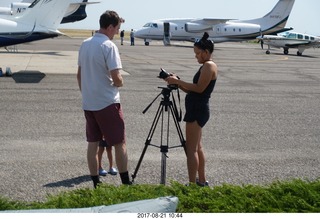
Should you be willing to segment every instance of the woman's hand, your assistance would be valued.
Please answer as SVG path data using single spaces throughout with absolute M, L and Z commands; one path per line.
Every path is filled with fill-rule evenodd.
M 179 79 L 176 75 L 173 75 L 169 76 L 165 79 L 164 80 L 169 84 L 178 84 Z

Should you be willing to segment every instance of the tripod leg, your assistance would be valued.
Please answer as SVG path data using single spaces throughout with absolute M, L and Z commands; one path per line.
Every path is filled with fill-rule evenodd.
M 163 152 L 161 158 L 161 177 L 160 184 L 161 184 L 165 185 L 166 181 L 166 161 L 167 157 L 166 153 Z
M 170 106 L 170 110 L 173 116 L 173 119 L 178 133 L 181 144 L 184 149 L 186 155 L 186 142 L 183 136 L 183 133 L 181 129 L 180 124 L 175 113 L 174 107 L 173 106 L 171 102 Z
M 144 156 L 146 152 L 147 148 L 150 144 L 151 140 L 155 130 L 160 117 L 163 111 L 163 106 L 161 105 L 159 105 L 156 115 L 154 119 L 151 127 L 149 133 L 145 142 L 145 145 L 139 160 L 134 172 L 132 175 L 132 181 L 133 183 L 136 176 L 139 169 Z

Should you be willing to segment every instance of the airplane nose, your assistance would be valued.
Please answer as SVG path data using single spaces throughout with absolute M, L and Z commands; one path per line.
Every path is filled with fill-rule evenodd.
M 140 29 L 136 31 L 135 32 L 135 36 L 137 37 L 141 37 L 145 34 L 145 30 L 144 29 Z

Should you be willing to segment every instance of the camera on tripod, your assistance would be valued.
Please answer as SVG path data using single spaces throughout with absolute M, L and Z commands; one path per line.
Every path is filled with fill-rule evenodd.
M 168 77 L 173 75 L 167 72 L 162 68 L 161 69 L 161 70 L 158 76 L 158 78 L 162 79 L 166 79 Z M 176 84 L 171 84 L 167 85 L 168 88 L 174 90 L 174 89 L 178 89 L 178 85 Z M 177 77 L 178 79 L 180 78 L 178 77 Z
M 162 68 L 161 69 L 161 70 L 159 74 L 158 78 L 165 79 L 170 76 L 173 75 L 167 72 Z

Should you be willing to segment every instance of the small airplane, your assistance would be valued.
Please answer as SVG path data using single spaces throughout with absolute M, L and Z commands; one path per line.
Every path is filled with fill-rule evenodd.
M 68 0 L 70 3 L 69 7 L 61 23 L 68 23 L 73 22 L 80 21 L 86 18 L 87 16 L 85 9 L 88 4 L 93 4 L 98 3 L 100 2 L 88 2 L 88 0 Z M 15 16 L 24 12 L 34 1 L 35 0 L 23 0 L 19 2 L 12 2 L 12 0 L 2 0 L 0 4 L 1 4 L 0 11 L 0 16 L 3 15 L 8 15 Z M 2 7 L 5 5 L 9 5 L 10 3 L 10 7 Z
M 216 43 L 231 41 L 234 42 L 244 41 L 253 39 L 264 34 L 275 34 L 289 30 L 293 28 L 285 28 L 288 19 L 294 4 L 295 0 L 279 0 L 275 6 L 268 14 L 261 18 L 250 20 L 219 19 L 209 18 L 196 19 L 190 18 L 185 19 L 181 18 L 155 20 L 146 24 L 140 29 L 135 32 L 135 37 L 144 39 L 145 45 L 149 45 L 152 40 L 163 40 L 165 45 L 170 45 L 170 40 L 185 41 L 189 41 L 193 42 L 198 39 L 201 39 L 204 32 L 208 32 L 211 40 Z
M 56 37 L 62 34 L 57 28 L 65 15 L 70 4 L 69 1 L 53 0 L 35 0 L 24 12 L 15 16 L 9 15 L 4 15 L 0 16 L 0 47 L 4 47 L 33 41 Z
M 262 50 L 264 44 L 268 44 L 268 50 L 267 48 L 266 54 L 270 54 L 270 47 L 281 48 L 283 48 L 285 56 L 289 53 L 289 48 L 294 48 L 298 49 L 297 54 L 299 56 L 301 56 L 305 49 L 312 48 L 320 48 L 320 37 L 300 33 L 292 32 L 284 32 L 286 33 L 275 35 L 265 35 L 257 38 L 261 43 Z

